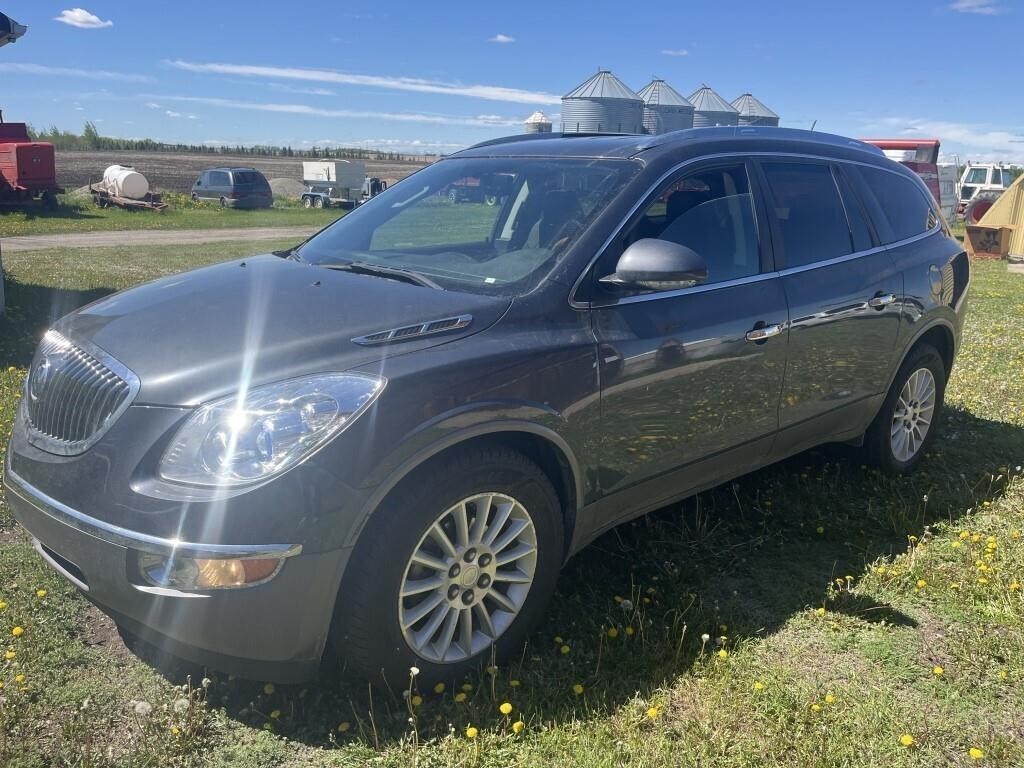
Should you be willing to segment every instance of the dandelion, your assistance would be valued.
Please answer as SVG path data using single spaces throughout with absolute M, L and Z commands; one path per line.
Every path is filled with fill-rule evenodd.
M 905 733 L 900 736 L 899 741 L 901 745 L 905 747 L 909 747 L 914 746 L 915 740 L 913 736 L 909 733 Z
M 702 643 L 707 644 L 710 640 L 710 636 L 708 633 L 704 633 L 705 634 L 702 634 L 700 640 L 701 638 Z
M 413 707 L 419 707 L 423 702 L 422 696 L 418 695 L 413 695 L 410 700 Z
M 414 677 L 419 676 L 420 672 L 419 668 L 415 666 L 411 666 L 409 671 L 411 676 Z
M 512 704 L 508 702 L 504 702 L 499 706 L 499 710 L 502 714 L 507 716 L 511 714 L 513 710 Z
M 752 688 L 755 692 L 759 692 L 764 690 L 766 686 L 763 682 L 759 681 L 755 681 L 752 686 Z
M 139 717 L 147 717 L 152 713 L 153 707 L 149 702 L 143 700 L 135 702 L 133 709 L 135 715 Z
M 968 753 L 971 759 L 976 760 L 980 760 L 985 757 L 985 753 L 981 748 L 971 747 Z
M 627 636 L 633 636 L 633 635 L 635 631 L 633 627 L 631 626 L 626 626 L 624 630 Z
M 42 599 L 46 597 L 48 593 L 46 589 L 37 589 L 36 594 L 37 598 Z
M 471 692 L 473 690 L 473 686 L 471 683 L 467 682 L 461 686 L 461 690 L 467 693 Z
M 818 607 L 815 612 L 819 617 L 823 617 L 826 613 L 826 609 L 823 607 Z
M 1020 539 L 1022 534 L 1020 530 L 1013 530 L 1010 534 L 1011 539 L 1016 540 Z
M 613 600 L 617 603 L 621 604 L 623 602 L 623 598 L 619 595 L 615 595 Z
M 525 728 L 525 724 L 522 720 L 512 723 L 512 729 L 515 734 L 521 733 Z
M 723 659 L 727 659 L 729 654 L 727 650 L 723 648 L 724 649 L 720 649 L 717 653 L 718 658 Z
M 629 600 L 622 600 L 621 606 L 624 611 L 632 611 L 634 608 L 634 604 Z
M 519 687 L 521 684 L 519 680 L 518 679 L 514 679 L 509 682 L 510 687 L 515 688 Z
M 266 683 L 263 687 L 264 694 L 268 695 L 272 695 L 275 691 L 275 687 L 273 683 Z
M 970 533 L 967 531 L 961 531 L 959 534 L 959 539 L 962 540 L 968 540 L 970 537 Z
M 569 645 L 565 644 L 563 644 L 560 648 L 559 650 L 562 655 L 565 655 L 570 653 L 571 649 Z
M 554 641 L 557 644 L 561 645 L 564 641 L 562 637 L 560 636 L 555 636 Z
M 1008 587 L 1009 591 L 1018 591 L 1021 589 L 1020 584 L 1016 581 L 1012 581 Z
M 14 679 L 16 683 L 20 685 L 25 683 L 27 678 L 25 674 L 17 674 Z
M 479 733 L 477 728 L 472 726 L 468 726 L 466 730 L 466 734 L 467 738 L 472 739 L 476 739 Z
M 971 535 L 970 539 L 972 543 L 977 543 L 981 541 L 981 535 L 976 533 Z
M 16 658 L 16 651 L 12 649 L 8 649 L 4 655 L 5 660 L 10 661 Z
M 927 583 L 925 579 L 918 579 L 916 582 L 916 588 L 920 590 L 920 589 L 924 589 L 927 585 Z
M 172 706 L 173 711 L 177 714 L 182 714 L 188 710 L 190 704 L 188 700 L 183 698 L 178 698 L 180 699 L 175 700 Z
M 443 694 L 446 685 L 442 682 L 438 682 L 433 688 L 434 694 Z
M 610 627 L 607 631 L 607 636 L 613 639 L 617 637 L 620 631 L 615 627 Z
M 944 673 L 944 668 L 938 665 L 933 667 L 932 672 L 935 677 L 941 677 Z
M 337 726 L 336 730 L 341 733 L 349 732 L 351 725 L 348 721 L 343 721 Z
M 1006 680 L 1008 677 L 1008 671 L 1006 670 L 1000 670 L 998 674 L 998 677 L 1002 680 Z
M 457 703 L 463 703 L 467 700 L 467 696 L 465 692 L 460 692 L 455 695 L 454 700 Z
M 832 693 L 828 693 L 824 698 L 825 703 L 830 705 L 836 703 L 837 699 Z
M 657 719 L 660 715 L 661 711 L 660 707 L 654 706 L 648 708 L 646 715 L 649 719 L 653 720 Z
M 279 719 L 281 715 L 281 711 L 279 709 L 275 709 L 271 711 L 270 716 L 273 719 Z
M 8 605 L 6 601 L 0 600 L 0 610 L 2 610 L 6 609 L 7 605 Z
M 15 626 L 10 633 L 16 638 L 22 637 L 25 631 L 23 627 L 19 626 Z
M 201 681 L 202 688 L 207 689 L 212 685 L 212 681 L 210 678 L 204 677 Z
M 811 711 L 816 713 L 821 711 L 821 707 L 818 703 L 814 703 L 810 706 Z
M 573 689 L 574 694 L 578 696 L 584 694 L 584 685 L 577 683 L 572 686 L 572 691 Z
M 878 575 L 885 575 L 887 571 L 887 567 L 883 565 L 879 566 L 875 569 L 875 573 Z
M 816 529 L 817 534 L 821 535 L 824 534 L 824 530 L 825 530 L 823 526 L 818 526 Z

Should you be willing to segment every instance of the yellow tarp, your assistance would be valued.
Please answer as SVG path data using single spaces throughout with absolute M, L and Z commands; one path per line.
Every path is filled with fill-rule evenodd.
M 1010 236 L 1009 251 L 1009 256 L 1024 256 L 1024 174 L 1021 174 L 1014 182 L 998 199 L 979 221 L 977 226 L 990 227 L 1011 227 L 1012 231 Z

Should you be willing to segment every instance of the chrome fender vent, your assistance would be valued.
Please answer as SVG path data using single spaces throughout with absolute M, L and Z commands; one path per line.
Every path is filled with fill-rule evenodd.
M 392 343 L 420 338 L 426 336 L 462 329 L 471 324 L 473 318 L 469 314 L 435 320 L 413 325 L 379 331 L 352 339 L 353 342 L 362 345 L 374 345 Z

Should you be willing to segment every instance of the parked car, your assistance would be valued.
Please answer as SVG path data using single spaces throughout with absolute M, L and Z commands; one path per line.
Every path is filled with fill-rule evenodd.
M 245 208 L 268 208 L 272 206 L 273 198 L 269 183 L 261 172 L 252 168 L 214 168 L 202 172 L 192 187 L 191 197 L 195 201 L 205 200 L 218 202 L 222 207 Z
M 479 144 L 419 171 L 289 251 L 233 261 L 166 278 L 92 303 L 61 319 L 46 333 L 31 364 L 7 455 L 7 502 L 46 560 L 126 628 L 178 656 L 260 680 L 297 681 L 316 674 L 324 654 L 339 654 L 350 672 L 403 686 L 414 664 L 425 681 L 450 679 L 515 654 L 548 605 L 562 563 L 597 536 L 624 521 L 825 442 L 860 444 L 873 462 L 893 474 L 913 470 L 933 441 L 968 302 L 969 262 L 917 175 L 863 143 L 824 134 L 773 128 L 707 128 L 658 136 L 518 137 Z M 505 202 L 471 211 L 436 194 L 461 178 L 511 177 Z

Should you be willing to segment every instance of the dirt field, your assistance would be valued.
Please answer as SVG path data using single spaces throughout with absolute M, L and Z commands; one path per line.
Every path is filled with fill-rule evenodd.
M 262 171 L 267 178 L 291 178 L 301 182 L 301 158 L 265 157 L 240 155 L 113 151 L 58 151 L 56 155 L 58 183 L 70 190 L 98 180 L 106 167 L 113 164 L 132 165 L 148 179 L 152 187 L 162 191 L 189 192 L 194 181 L 202 170 L 212 167 L 225 166 L 252 167 Z M 366 161 L 368 175 L 381 177 L 391 183 L 407 176 L 427 163 L 423 162 L 407 161 Z

